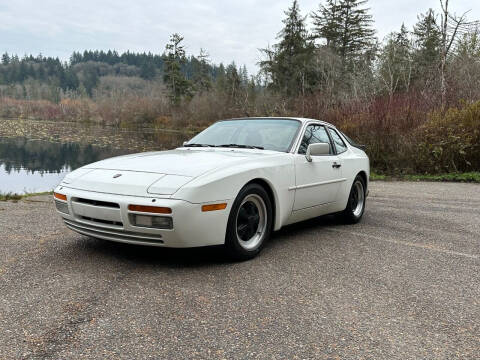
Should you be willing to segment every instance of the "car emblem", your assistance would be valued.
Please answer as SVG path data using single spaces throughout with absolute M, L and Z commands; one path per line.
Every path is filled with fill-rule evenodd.
M 113 176 L 113 178 L 117 178 L 123 175 L 121 174 L 117 174 Z

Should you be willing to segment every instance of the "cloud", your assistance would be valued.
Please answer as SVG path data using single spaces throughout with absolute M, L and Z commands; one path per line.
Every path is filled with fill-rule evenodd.
M 290 0 L 235 1 L 213 0 L 163 0 L 159 1 L 147 0 L 126 1 L 122 0 L 83 0 L 79 2 L 52 0 L 16 0 L 0 4 L 0 51 L 22 54 L 29 53 L 56 56 L 66 60 L 72 52 L 87 49 L 108 49 L 140 51 L 162 53 L 171 33 L 177 32 L 183 35 L 188 54 L 198 54 L 201 48 L 207 49 L 213 62 L 246 64 L 251 72 L 257 70 L 256 64 L 260 59 L 259 49 L 275 42 L 276 35 L 281 29 L 285 11 L 291 4 Z M 429 7 L 438 8 L 438 0 L 408 0 L 398 1 L 372 0 L 368 2 L 375 19 L 379 37 L 383 38 L 389 31 L 398 30 L 403 21 L 408 27 L 415 23 L 417 14 L 426 11 Z M 463 0 L 451 4 L 458 13 L 472 8 L 471 18 L 480 18 L 480 3 Z M 305 14 L 317 9 L 319 0 L 300 0 L 301 11 Z

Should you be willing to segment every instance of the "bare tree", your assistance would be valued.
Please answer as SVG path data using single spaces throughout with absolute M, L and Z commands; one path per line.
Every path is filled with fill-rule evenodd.
M 441 23 L 442 49 L 441 56 L 441 91 L 442 107 L 444 107 L 446 103 L 447 90 L 446 79 L 446 68 L 448 55 L 458 35 L 468 32 L 479 25 L 480 21 L 473 21 L 471 22 L 467 21 L 467 15 L 470 10 L 464 12 L 460 17 L 455 14 L 451 14 L 448 7 L 449 5 L 449 0 L 440 0 L 442 10 Z

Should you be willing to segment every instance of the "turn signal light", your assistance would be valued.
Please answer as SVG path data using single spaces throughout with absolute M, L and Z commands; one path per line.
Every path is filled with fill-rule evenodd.
M 58 199 L 63 201 L 67 201 L 67 196 L 63 194 L 57 193 L 54 192 L 54 197 Z
M 218 204 L 214 204 L 204 205 L 202 207 L 202 212 L 204 212 L 222 210 L 226 209 L 227 205 L 227 203 L 222 203 Z
M 127 210 L 138 212 L 154 213 L 163 214 L 171 214 L 173 209 L 166 207 L 146 206 L 140 205 L 129 205 Z

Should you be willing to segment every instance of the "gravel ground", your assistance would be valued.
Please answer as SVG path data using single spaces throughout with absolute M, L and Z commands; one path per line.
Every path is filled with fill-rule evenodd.
M 471 184 L 387 182 L 374 182 L 372 186 L 363 223 L 346 227 L 332 217 L 325 217 L 288 227 L 275 234 L 259 257 L 249 262 L 229 263 L 218 249 L 173 250 L 132 246 L 89 239 L 64 228 L 48 196 L 32 198 L 15 203 L 0 202 L 0 359 L 361 359 L 479 359 L 480 350 L 480 186 Z

